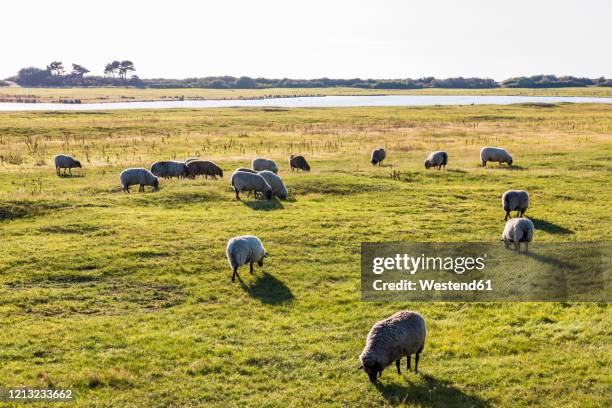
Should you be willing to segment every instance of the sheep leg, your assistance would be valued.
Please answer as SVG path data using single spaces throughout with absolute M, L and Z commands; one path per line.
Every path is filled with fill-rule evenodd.
M 398 373 L 399 374 L 401 374 L 400 366 L 401 360 L 399 359 L 397 360 L 396 361 L 396 365 Z
M 483 167 L 487 167 L 486 166 L 487 161 L 483 161 L 482 163 Z
M 238 200 L 240 200 L 239 194 L 238 190 L 235 190 L 236 198 Z
M 139 192 L 144 192 L 144 186 L 145 185 L 141 184 L 140 183 Z
M 510 211 L 506 211 L 506 215 L 504 220 L 507 220 L 510 215 Z
M 71 168 L 68 168 L 68 171 L 71 176 Z
M 253 263 L 251 260 L 250 265 L 250 269 L 249 271 L 252 275 L 253 271 Z
M 409 354 L 407 354 L 407 370 L 410 370 L 411 366 L 411 355 Z
M 231 280 L 233 283 L 235 280 L 236 275 L 237 277 L 237 269 L 239 268 L 235 267 L 233 269 L 233 274 Z
M 419 356 L 420 352 L 417 352 L 415 356 L 415 373 L 418 373 L 418 368 Z

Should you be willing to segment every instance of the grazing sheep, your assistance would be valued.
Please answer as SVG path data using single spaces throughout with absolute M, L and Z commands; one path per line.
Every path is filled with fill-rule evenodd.
M 267 170 L 274 172 L 272 173 L 276 173 L 278 172 L 278 168 L 275 162 L 274 161 L 263 158 L 257 158 L 252 161 L 252 169 L 256 171 L 260 171 Z
M 513 218 L 508 220 L 503 231 L 501 239 L 504 243 L 504 247 L 508 248 L 510 243 L 513 243 L 516 250 L 518 253 L 520 250 L 520 244 L 521 242 L 525 243 L 525 252 L 528 253 L 528 243 L 532 241 L 535 228 L 533 222 L 526 218 Z
M 264 247 L 260 239 L 255 236 L 248 235 L 231 238 L 228 242 L 226 253 L 229 263 L 233 270 L 231 281 L 234 282 L 237 275 L 238 266 L 239 267 L 248 263 L 250 264 L 250 273 L 253 273 L 253 263 L 256 262 L 261 268 L 263 265 L 264 259 L 267 255 Z
M 447 152 L 443 151 L 434 151 L 429 154 L 424 163 L 426 169 L 433 167 L 437 167 L 439 171 L 442 166 L 446 166 L 448 162 L 448 156 Z
M 187 167 L 184 162 L 174 161 L 160 161 L 162 162 L 157 162 L 152 165 L 150 170 L 155 176 L 165 178 L 171 178 L 175 177 L 182 178 L 187 176 Z
M 194 160 L 187 163 L 187 171 L 188 177 L 193 178 L 197 177 L 199 175 L 205 175 L 205 179 L 211 176 L 214 180 L 218 176 L 222 178 L 223 176 L 223 170 L 216 164 L 210 161 L 202 160 Z
M 425 322 L 421 315 L 412 311 L 400 311 L 385 319 L 375 323 L 368 334 L 365 347 L 359 358 L 361 364 L 359 368 L 364 370 L 368 375 L 371 382 L 375 383 L 385 368 L 395 361 L 398 373 L 401 374 L 400 365 L 402 356 L 407 356 L 407 369 L 410 369 L 411 354 L 415 354 L 415 373 L 418 369 L 419 355 L 423 350 L 426 337 L 426 329 Z
M 231 183 L 236 195 L 236 199 L 240 200 L 239 193 L 245 191 L 260 192 L 269 200 L 271 200 L 273 196 L 272 189 L 266 181 L 261 175 L 248 172 L 237 171 L 232 174 Z
M 383 147 L 379 147 L 379 148 L 372 151 L 371 157 L 371 161 L 373 165 L 380 165 L 382 162 L 386 157 L 386 152 Z
M 503 163 L 508 163 L 509 166 L 512 166 L 513 160 L 512 156 L 508 153 L 505 149 L 496 147 L 483 147 L 480 152 L 480 157 L 482 162 L 483 168 L 488 161 L 496 162 Z
M 272 193 L 281 199 L 285 199 L 288 197 L 288 193 L 287 189 L 280 176 L 277 175 L 270 171 L 266 170 L 267 171 L 262 171 L 257 174 L 261 175 L 265 179 L 272 189 Z
M 296 155 L 298 156 L 292 154 L 289 161 L 290 167 L 293 173 L 294 169 L 296 169 L 304 171 L 310 171 L 310 167 L 308 163 L 304 157 L 300 155 Z
M 510 211 L 517 211 L 517 217 L 523 217 L 524 213 L 525 213 L 529 206 L 529 196 L 527 191 L 521 190 L 509 190 L 504 192 L 502 196 L 502 204 L 503 208 L 506 213 L 505 220 L 507 220 L 510 215 Z
M 76 160 L 72 157 L 64 154 L 59 154 L 54 157 L 54 161 L 56 170 L 56 173 L 59 177 L 60 173 L 60 169 L 64 169 L 64 174 L 66 174 L 66 168 L 71 175 L 71 168 L 82 168 L 80 161 Z
M 140 185 L 139 191 L 144 191 L 144 185 L 152 186 L 154 191 L 159 190 L 159 180 L 153 173 L 148 170 L 144 168 L 129 168 L 120 173 L 120 181 L 124 192 L 130 192 L 129 187 L 133 185 Z
M 257 174 L 257 171 L 256 171 L 248 168 L 240 167 L 242 168 L 238 168 L 234 171 L 250 172 L 249 173 Z

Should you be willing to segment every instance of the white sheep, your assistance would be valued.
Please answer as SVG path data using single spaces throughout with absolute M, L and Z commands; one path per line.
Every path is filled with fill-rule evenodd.
M 496 147 L 483 147 L 480 152 L 480 157 L 482 162 L 483 168 L 488 161 L 503 163 L 505 162 L 510 166 L 512 166 L 513 160 L 512 156 L 508 153 L 505 149 Z
M 231 175 L 231 185 L 235 192 L 237 201 L 240 199 L 239 193 L 244 191 L 255 192 L 255 193 L 260 192 L 269 200 L 271 200 L 273 196 L 272 189 L 265 179 L 261 175 L 248 172 L 236 171 Z
M 502 204 L 503 208 L 506 213 L 505 220 L 507 220 L 510 215 L 510 211 L 517 211 L 517 217 L 523 217 L 524 213 L 525 213 L 529 206 L 529 196 L 527 191 L 521 190 L 509 190 L 504 192 L 502 196 Z
M 415 372 L 418 371 L 419 354 L 423 351 L 426 337 L 426 329 L 425 322 L 421 315 L 412 311 L 400 311 L 385 319 L 375 323 L 368 334 L 365 347 L 359 358 L 361 364 L 359 368 L 364 370 L 368 375 L 371 382 L 375 383 L 384 369 L 392 363 L 396 363 L 397 371 L 401 374 L 400 365 L 402 356 L 407 356 L 407 369 L 410 369 L 411 354 L 415 354 Z
M 267 170 L 258 172 L 258 174 L 262 176 L 270 186 L 272 189 L 272 193 L 281 199 L 285 199 L 288 197 L 288 193 L 287 189 L 280 176 L 270 171 Z
M 535 228 L 533 222 L 526 218 L 513 218 L 508 220 L 503 231 L 501 239 L 504 243 L 504 245 L 507 249 L 512 242 L 517 252 L 520 252 L 520 244 L 521 242 L 525 243 L 525 252 L 528 253 L 528 243 L 532 242 Z
M 448 162 L 448 156 L 447 152 L 443 151 L 434 151 L 429 154 L 424 163 L 426 169 L 433 167 L 437 167 L 439 171 L 442 166 L 446 166 Z
M 157 177 L 148 170 L 144 168 L 130 168 L 121 172 L 120 176 L 120 180 L 123 190 L 124 191 L 129 193 L 129 187 L 133 185 L 140 185 L 139 191 L 144 191 L 144 185 L 152 186 L 154 191 L 159 190 L 159 181 Z
M 76 160 L 72 156 L 61 154 L 59 154 L 54 157 L 54 162 L 56 170 L 56 173 L 59 177 L 60 173 L 60 169 L 64 169 L 64 174 L 66 174 L 66 168 L 71 175 L 71 168 L 82 168 L 80 161 Z
M 257 158 L 252 161 L 252 169 L 259 172 L 259 171 L 268 170 L 274 172 L 272 173 L 276 173 L 278 172 L 278 168 L 275 162 L 271 160 L 263 158 Z
M 263 265 L 264 259 L 267 255 L 266 251 L 260 239 L 255 236 L 249 235 L 239 236 L 233 238 L 228 241 L 226 252 L 229 264 L 233 270 L 233 274 L 231 279 L 233 283 L 237 275 L 237 271 L 239 267 L 249 262 L 250 267 L 250 273 L 253 273 L 253 263 L 256 262 L 261 268 Z

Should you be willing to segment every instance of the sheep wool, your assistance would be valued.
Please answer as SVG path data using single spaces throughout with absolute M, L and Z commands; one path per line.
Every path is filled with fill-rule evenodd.
M 439 171 L 442 166 L 446 166 L 448 162 L 448 156 L 447 152 L 443 151 L 434 151 L 429 154 L 424 163 L 426 169 L 433 167 L 437 167 Z
M 521 190 L 509 190 L 504 192 L 502 196 L 502 207 L 506 213 L 505 220 L 507 220 L 510 215 L 510 211 L 517 211 L 517 217 L 523 217 L 524 213 L 525 213 L 529 206 L 529 196 L 527 191 Z
M 187 176 L 187 167 L 184 162 L 174 161 L 163 161 L 159 162 L 153 163 L 150 170 L 155 176 L 165 178 L 171 178 L 175 177 L 182 178 Z
M 72 168 L 82 168 L 81 163 L 77 160 L 68 155 L 60 154 L 54 157 L 54 162 L 56 170 L 56 174 L 60 176 L 60 170 L 64 168 L 64 175 L 67 168 L 70 174 Z
M 255 236 L 249 235 L 239 236 L 230 239 L 228 242 L 226 253 L 229 264 L 233 271 L 232 282 L 234 282 L 239 267 L 248 263 L 250 264 L 250 273 L 253 273 L 253 263 L 256 262 L 261 267 L 263 266 L 263 262 L 267 254 L 261 240 Z
M 265 179 L 272 189 L 272 193 L 281 199 L 285 199 L 288 197 L 288 193 L 287 189 L 280 176 L 270 171 L 266 170 L 258 173 L 260 175 Z
M 398 373 L 401 373 L 400 366 L 402 356 L 407 356 L 407 368 L 410 368 L 411 355 L 415 353 L 415 373 L 418 369 L 419 355 L 423 350 L 426 337 L 426 328 L 424 318 L 419 314 L 412 311 L 400 311 L 385 319 L 375 323 L 368 334 L 365 347 L 359 358 L 361 364 L 360 368 L 367 373 L 371 382 L 375 383 L 384 369 L 392 363 L 396 362 Z
M 121 172 L 120 176 L 120 180 L 123 190 L 124 191 L 129 193 L 129 187 L 133 185 L 140 185 L 139 191 L 144 191 L 144 186 L 151 186 L 155 190 L 159 190 L 159 182 L 157 177 L 152 173 L 148 170 L 144 168 L 130 168 Z
M 231 185 L 234 190 L 236 195 L 236 199 L 240 200 L 239 193 L 245 191 L 262 193 L 269 200 L 271 200 L 273 196 L 272 189 L 266 181 L 261 175 L 248 172 L 237 171 L 232 174 L 231 181 Z
M 257 158 L 252 161 L 252 169 L 259 172 L 259 171 L 268 170 L 273 172 L 276 173 L 278 172 L 278 168 L 275 162 L 271 160 L 263 158 Z
M 533 222 L 526 218 L 513 218 L 508 220 L 503 231 L 501 239 L 504 243 L 504 245 L 507 249 L 512 242 L 516 251 L 519 252 L 521 243 L 525 243 L 525 252 L 528 252 L 528 244 L 532 241 L 535 229 Z
M 371 157 L 371 161 L 373 165 L 380 165 L 382 162 L 386 157 L 386 152 L 383 147 L 379 147 L 379 148 L 372 151 Z
M 210 161 L 202 160 L 193 160 L 186 164 L 188 177 L 194 178 L 200 175 L 204 175 L 207 179 L 210 175 L 214 180 L 218 176 L 222 178 L 223 176 L 223 171 L 220 166 Z
M 513 158 L 505 149 L 496 147 L 483 147 L 480 152 L 480 156 L 483 166 L 486 166 L 487 162 L 491 161 L 492 162 L 507 163 L 510 167 L 513 162 Z
M 305 171 L 310 171 L 310 167 L 308 163 L 304 157 L 300 155 L 291 155 L 289 161 L 290 167 L 293 173 L 294 169 Z

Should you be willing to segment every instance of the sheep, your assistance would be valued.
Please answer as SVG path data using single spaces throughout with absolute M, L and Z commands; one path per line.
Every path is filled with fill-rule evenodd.
M 443 151 L 434 151 L 429 154 L 424 163 L 426 169 L 433 167 L 437 167 L 439 171 L 442 166 L 446 167 L 448 160 L 448 156 L 447 152 Z
M 248 168 L 240 167 L 242 168 L 238 168 L 234 171 L 250 172 L 249 173 L 257 174 L 257 171 L 256 171 Z
M 165 178 L 171 178 L 176 177 L 181 178 L 186 177 L 188 173 L 186 164 L 184 162 L 174 161 L 161 161 L 159 162 L 153 163 L 150 170 L 155 176 Z
M 231 185 L 235 192 L 237 200 L 240 200 L 239 193 L 245 191 L 261 192 L 269 200 L 271 200 L 273 195 L 271 187 L 261 175 L 245 172 L 237 171 L 232 174 L 231 181 Z
M 289 162 L 292 173 L 295 169 L 305 171 L 310 171 L 310 167 L 308 163 L 304 157 L 300 155 L 296 155 L 298 156 L 292 154 L 290 157 Z
M 528 243 L 532 241 L 535 228 L 533 222 L 526 218 L 511 218 L 506 224 L 502 234 L 501 240 L 506 248 L 508 248 L 510 243 L 513 243 L 516 250 L 518 253 L 520 250 L 520 244 L 521 242 L 525 243 L 525 253 L 528 253 Z
M 373 165 L 381 165 L 382 161 L 386 158 L 386 152 L 383 147 L 379 147 L 379 148 L 372 151 L 371 157 L 371 161 Z
M 256 171 L 260 171 L 267 170 L 277 173 L 278 172 L 278 168 L 275 162 L 274 161 L 263 158 L 257 158 L 252 161 L 252 169 Z
M 66 174 L 66 168 L 71 175 L 71 168 L 82 168 L 80 161 L 76 160 L 72 157 L 67 155 L 59 154 L 54 157 L 54 161 L 56 170 L 56 173 L 59 177 L 60 173 L 60 169 L 64 169 L 64 174 Z
M 246 235 L 244 236 L 238 236 L 233 238 L 228 241 L 226 252 L 229 264 L 233 270 L 231 281 L 234 282 L 237 275 L 238 266 L 239 267 L 249 262 L 250 268 L 250 273 L 253 273 L 253 263 L 257 262 L 258 266 L 262 267 L 264 262 L 264 258 L 268 256 L 264 247 L 261 241 L 258 237 L 250 235 Z
M 199 175 L 205 175 L 205 179 L 211 176 L 214 180 L 218 176 L 223 178 L 223 170 L 216 164 L 210 161 L 202 160 L 194 160 L 187 163 L 187 171 L 188 177 L 193 178 L 197 177 Z
M 496 162 L 503 163 L 508 163 L 509 166 L 512 166 L 513 160 L 512 156 L 508 153 L 505 149 L 496 147 L 483 147 L 480 152 L 480 156 L 482 163 L 483 167 L 485 167 L 488 161 Z
M 400 311 L 385 319 L 375 323 L 368 334 L 365 347 L 359 358 L 361 364 L 359 368 L 364 370 L 368 375 L 371 382 L 376 383 L 377 379 L 385 368 L 395 361 L 398 373 L 401 374 L 400 365 L 402 356 L 407 356 L 407 369 L 410 369 L 411 354 L 415 354 L 415 372 L 418 372 L 419 355 L 423 350 L 426 337 L 426 329 L 425 322 L 421 315 L 412 311 Z
M 521 190 L 509 190 L 504 192 L 502 196 L 502 205 L 505 212 L 506 210 L 506 215 L 504 220 L 507 220 L 510 215 L 510 211 L 517 211 L 517 217 L 523 217 L 524 213 L 525 213 L 529 206 L 529 196 L 527 191 Z
M 120 177 L 120 181 L 124 192 L 130 193 L 129 188 L 132 185 L 140 184 L 139 191 L 144 191 L 144 186 L 147 185 L 152 186 L 154 191 L 159 190 L 159 180 L 153 173 L 148 170 L 144 168 L 130 168 L 121 172 Z
M 272 189 L 272 193 L 281 199 L 285 199 L 288 197 L 288 193 L 287 189 L 280 176 L 277 175 L 270 171 L 266 170 L 257 173 L 262 176 L 270 186 Z

